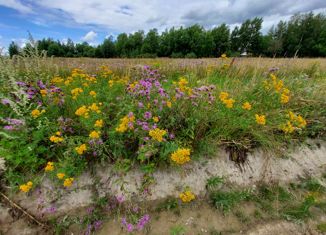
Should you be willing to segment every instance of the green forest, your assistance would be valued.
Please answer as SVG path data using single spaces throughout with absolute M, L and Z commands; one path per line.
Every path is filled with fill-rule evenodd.
M 167 29 L 160 34 L 157 29 L 151 29 L 146 34 L 141 30 L 131 34 L 122 33 L 118 35 L 116 39 L 112 37 L 107 38 L 100 44 L 96 46 L 91 46 L 87 42 L 79 43 L 75 43 L 70 39 L 65 43 L 49 38 L 45 38 L 41 40 L 37 40 L 35 44 L 39 50 L 46 51 L 48 56 L 67 57 L 126 58 L 153 58 L 157 57 L 188 58 L 217 57 L 224 53 L 231 56 L 238 56 L 242 54 L 253 56 L 280 57 L 326 57 L 326 14 L 317 14 L 309 13 L 307 14 L 299 14 L 293 15 L 289 21 L 282 21 L 270 28 L 266 34 L 261 33 L 263 19 L 258 17 L 247 20 L 232 30 L 225 24 L 223 24 L 208 30 L 201 26 L 196 24 L 189 27 L 184 27 Z M 25 47 L 21 48 L 13 41 L 9 47 L 9 52 L 10 56 L 28 51 L 29 47 L 33 46 L 32 43 L 27 43 Z

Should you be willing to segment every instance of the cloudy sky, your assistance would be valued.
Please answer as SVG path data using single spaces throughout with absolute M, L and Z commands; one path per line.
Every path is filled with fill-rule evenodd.
M 0 0 L 0 47 L 7 46 L 11 41 L 15 41 L 21 45 L 25 43 L 29 31 L 36 39 L 48 37 L 64 41 L 70 38 L 75 42 L 85 41 L 91 44 L 95 45 L 103 41 L 106 36 L 111 35 L 115 36 L 123 31 L 129 33 L 141 29 L 146 31 L 151 28 L 156 28 L 160 31 L 173 26 L 188 26 L 197 23 L 207 28 L 211 28 L 222 23 L 227 23 L 231 28 L 249 18 L 257 16 L 264 18 L 263 29 L 264 33 L 275 23 L 281 20 L 288 20 L 294 13 L 312 11 L 317 13 L 321 12 L 326 13 L 326 0 L 57 0 Z

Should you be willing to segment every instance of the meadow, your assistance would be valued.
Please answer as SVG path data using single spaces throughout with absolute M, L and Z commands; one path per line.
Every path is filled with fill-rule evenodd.
M 119 172 L 127 172 L 134 168 L 141 169 L 144 175 L 144 190 L 151 187 L 152 175 L 157 169 L 168 168 L 179 171 L 187 164 L 214 155 L 217 149 L 225 149 L 229 153 L 230 163 L 244 164 L 248 153 L 256 149 L 262 149 L 273 152 L 275 157 L 283 156 L 289 147 L 300 144 L 308 139 L 325 139 L 326 127 L 326 59 L 307 59 L 229 58 L 223 54 L 221 58 L 199 59 L 101 59 L 79 58 L 49 58 L 35 51 L 27 56 L 22 55 L 11 58 L 0 57 L 0 92 L 1 105 L 0 156 L 4 161 L 1 183 L 6 191 L 28 195 L 38 188 L 44 178 L 50 179 L 59 188 L 69 191 L 81 174 L 98 164 L 111 165 Z M 126 231 L 141 230 L 149 221 L 148 215 L 138 212 L 129 211 L 127 218 L 122 222 Z M 179 202 L 186 204 L 191 203 L 197 199 L 190 186 L 180 189 Z M 230 210 L 221 204 L 228 195 L 215 191 L 211 196 L 215 207 Z M 88 222 L 92 230 L 96 228 L 95 219 Z M 243 193 L 243 200 L 254 195 Z M 230 197 L 237 199 L 241 193 Z

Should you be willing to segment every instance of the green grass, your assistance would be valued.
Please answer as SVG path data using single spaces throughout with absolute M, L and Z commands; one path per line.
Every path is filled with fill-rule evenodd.
M 186 228 L 184 226 L 180 225 L 176 225 L 170 228 L 170 235 L 182 235 L 186 234 Z
M 215 207 L 221 209 L 224 213 L 228 212 L 233 208 L 239 203 L 250 198 L 251 197 L 251 193 L 248 191 L 238 191 L 226 192 L 218 191 L 210 194 L 210 199 Z
M 191 160 L 213 156 L 218 147 L 231 148 L 230 155 L 234 161 L 244 160 L 248 151 L 257 148 L 267 149 L 280 156 L 284 147 L 295 143 L 299 144 L 307 138 L 324 138 L 326 115 L 324 99 L 326 87 L 325 71 L 320 71 L 316 64 L 302 70 L 276 71 L 277 83 L 282 82 L 283 86 L 278 92 L 266 69 L 258 66 L 232 67 L 226 70 L 218 62 L 208 71 L 208 64 L 195 66 L 192 61 L 188 60 L 189 66 L 185 70 L 174 64 L 170 68 L 164 59 L 160 62 L 147 60 L 149 64 L 154 64 L 166 81 L 162 79 L 157 80 L 165 90 L 167 96 L 161 96 L 157 84 L 153 84 L 148 98 L 129 92 L 131 85 L 146 77 L 143 69 L 120 69 L 113 71 L 114 75 L 103 75 L 102 71 L 97 71 L 96 83 L 85 84 L 87 76 L 96 73 L 87 69 L 68 84 L 62 83 L 57 84 L 64 98 L 64 105 L 58 106 L 52 98 L 57 94 L 53 94 L 42 97 L 37 82 L 41 79 L 49 88 L 51 79 L 55 76 L 61 76 L 67 83 L 72 75 L 69 70 L 58 68 L 37 51 L 32 51 L 30 56 L 16 58 L 19 63 L 7 58 L 0 58 L 0 72 L 1 98 L 12 99 L 12 93 L 19 95 L 19 101 L 0 106 L 0 116 L 24 120 L 26 124 L 20 131 L 0 131 L 0 154 L 4 156 L 8 170 L 5 175 L 7 182 L 15 189 L 27 179 L 32 180 L 44 167 L 48 161 L 56 163 L 56 171 L 64 172 L 68 177 L 77 177 L 90 166 L 100 161 L 116 165 L 115 169 L 126 172 L 136 165 L 146 174 L 152 174 L 155 168 L 171 166 L 170 155 L 179 148 L 191 148 Z M 145 112 L 151 112 L 153 116 L 159 116 L 158 128 L 168 131 L 164 137 L 167 141 L 157 142 L 150 138 L 148 130 L 135 122 L 134 128 L 122 133 L 117 133 L 116 128 L 130 111 L 134 114 L 135 120 L 149 123 L 151 129 L 154 124 L 152 120 L 144 120 Z M 89 133 L 94 130 L 94 122 L 98 119 L 103 119 L 105 124 L 101 131 L 101 139 L 103 143 L 98 146 L 89 146 L 84 157 L 80 159 L 75 149 L 80 145 L 90 141 Z M 48 138 L 63 127 L 57 119 L 61 117 L 70 119 L 68 126 L 74 129 L 73 133 L 64 133 L 64 142 L 58 145 L 51 143 Z M 91 113 L 89 118 L 78 117 L 74 112 L 83 105 L 88 106 L 93 103 L 102 103 L 101 113 Z M 25 89 L 16 85 L 18 81 L 23 81 L 36 88 L 36 98 L 30 101 L 25 94 Z M 296 127 L 293 133 L 284 133 L 281 128 L 289 119 L 287 115 L 290 110 L 297 115 L 291 124 Z M 235 100 L 233 107 L 228 108 L 219 97 L 221 92 L 227 92 L 230 98 Z M 284 105 L 279 101 L 285 87 L 290 91 L 290 101 Z M 39 108 L 47 111 L 38 118 L 31 118 L 31 111 Z M 256 123 L 255 114 L 266 115 L 266 125 Z M 70 92 L 75 88 L 83 88 L 83 92 L 75 100 Z M 182 96 L 175 91 L 184 89 L 178 83 L 182 76 L 187 80 Z M 298 120 L 299 115 L 307 121 L 307 127 L 299 127 Z M 252 106 L 252 110 L 244 110 L 241 105 L 248 101 Z M 166 100 L 172 101 L 171 109 L 163 105 Z M 214 188 L 216 183 L 213 178 L 207 187 Z M 98 94 L 95 98 L 88 95 L 92 89 Z M 139 108 L 139 102 L 146 103 L 144 108 Z M 6 126 L 6 122 L 2 120 L 1 125 Z M 109 86 L 108 80 L 115 84 Z M 175 137 L 169 138 L 172 133 Z M 96 158 L 92 156 L 95 152 Z

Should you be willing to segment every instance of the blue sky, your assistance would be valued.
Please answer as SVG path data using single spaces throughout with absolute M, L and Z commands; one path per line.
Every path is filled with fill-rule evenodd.
M 30 32 L 35 39 L 48 37 L 65 42 L 69 37 L 75 42 L 85 41 L 93 45 L 100 43 L 109 35 L 115 36 L 122 32 L 130 33 L 140 29 L 146 31 L 153 27 L 161 31 L 174 26 L 188 26 L 197 23 L 207 28 L 211 28 L 222 23 L 226 23 L 232 28 L 247 19 L 258 16 L 264 18 L 263 29 L 264 33 L 274 24 L 281 20 L 288 20 L 294 13 L 311 11 L 326 13 L 326 0 L 202 0 L 122 0 L 116 1 L 108 0 L 0 0 L 0 47 L 7 47 L 12 40 L 20 45 L 24 45 Z

